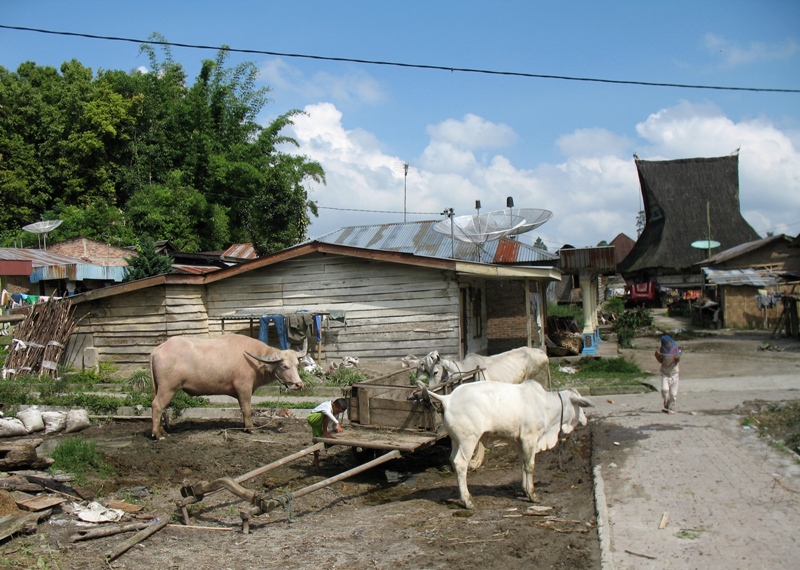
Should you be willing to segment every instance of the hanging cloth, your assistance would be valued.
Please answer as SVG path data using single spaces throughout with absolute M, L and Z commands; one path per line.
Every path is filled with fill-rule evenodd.
M 265 315 L 260 317 L 259 340 L 268 345 L 268 333 L 270 321 L 275 324 L 277 334 L 280 346 L 282 350 L 288 350 L 290 346 L 287 335 L 286 320 L 284 315 L 274 314 L 276 315 Z

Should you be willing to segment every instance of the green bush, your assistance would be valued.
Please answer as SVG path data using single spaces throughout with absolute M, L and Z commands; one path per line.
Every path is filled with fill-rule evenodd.
M 618 344 L 624 347 L 628 347 L 632 346 L 632 340 L 635 338 L 637 329 L 652 326 L 654 321 L 650 310 L 643 307 L 638 307 L 623 312 L 618 318 L 616 322 L 616 329 L 618 337 Z
M 618 297 L 614 297 L 604 302 L 603 308 L 604 310 L 610 313 L 616 314 L 620 314 L 624 312 L 625 308 L 623 299 Z
M 571 304 L 563 305 L 552 303 L 548 303 L 547 308 L 547 317 L 571 317 L 575 319 L 579 327 L 583 328 L 583 310 L 580 306 Z

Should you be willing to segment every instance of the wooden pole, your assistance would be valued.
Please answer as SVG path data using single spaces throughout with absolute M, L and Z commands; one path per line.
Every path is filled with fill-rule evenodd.
M 107 561 L 111 561 L 118 557 L 137 544 L 145 540 L 150 536 L 154 534 L 169 524 L 170 520 L 169 516 L 164 514 L 149 526 L 139 532 L 128 540 L 123 543 L 113 550 L 104 554 Z

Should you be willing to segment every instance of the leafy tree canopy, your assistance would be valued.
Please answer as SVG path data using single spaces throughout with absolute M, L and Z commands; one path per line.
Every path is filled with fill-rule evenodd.
M 257 68 L 250 62 L 228 66 L 228 53 L 223 47 L 213 60 L 204 60 L 195 82 L 189 86 L 183 67 L 174 61 L 168 46 L 162 48 L 162 60 L 150 44 L 140 48 L 150 61 L 150 72 L 101 70 L 96 73 L 72 59 L 57 69 L 26 61 L 14 73 L 0 67 L 0 186 L 5 200 L 0 213 L 0 246 L 22 239 L 21 226 L 43 219 L 61 219 L 65 222 L 47 237 L 51 243 L 82 236 L 119 245 L 134 245 L 143 234 L 169 240 L 185 252 L 220 250 L 235 242 L 253 242 L 259 254 L 273 252 L 305 240 L 311 216 L 318 214 L 304 187 L 305 181 L 325 182 L 325 174 L 318 162 L 278 150 L 283 144 L 298 145 L 294 139 L 281 134 L 299 111 L 289 111 L 263 127 L 256 118 L 268 101 L 269 88 L 256 88 Z M 163 41 L 162 36 L 152 35 L 151 40 Z
M 145 234 L 138 239 L 135 247 L 138 255 L 124 259 L 128 264 L 128 272 L 124 280 L 127 281 L 133 281 L 171 272 L 172 259 L 168 256 L 157 253 L 153 239 L 149 235 Z

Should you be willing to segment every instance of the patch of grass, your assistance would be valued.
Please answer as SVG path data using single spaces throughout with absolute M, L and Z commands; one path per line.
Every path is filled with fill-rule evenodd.
M 772 403 L 757 412 L 751 414 L 742 420 L 742 424 L 757 428 L 762 438 L 768 438 L 777 449 L 786 448 L 800 455 L 800 400 Z
M 85 483 L 88 476 L 91 475 L 106 478 L 113 474 L 113 469 L 103 461 L 101 454 L 97 451 L 95 443 L 78 436 L 64 439 L 57 445 L 52 454 L 53 463 L 50 471 L 61 471 L 74 474 L 79 484 Z
M 605 359 L 601 358 L 583 357 L 577 363 L 565 365 L 577 370 L 573 375 L 559 370 L 560 363 L 550 362 L 552 387 L 559 390 L 579 386 L 593 387 L 639 385 L 642 379 L 648 376 L 637 364 L 622 357 Z

